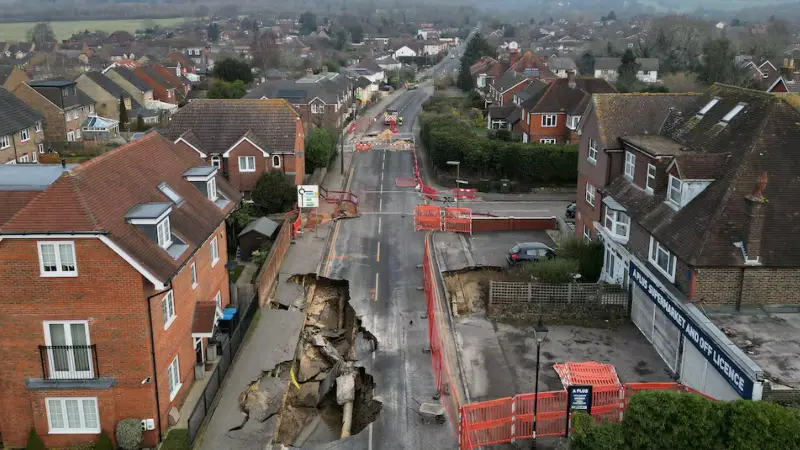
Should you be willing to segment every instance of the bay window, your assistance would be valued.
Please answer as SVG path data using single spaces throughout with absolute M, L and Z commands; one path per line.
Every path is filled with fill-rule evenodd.
M 667 248 L 652 237 L 651 236 L 650 241 L 649 261 L 673 283 L 675 279 L 675 274 L 676 258 Z
M 630 223 L 630 217 L 622 211 L 616 211 L 606 207 L 605 223 L 604 224 L 606 229 L 615 236 L 627 239 L 629 237 Z

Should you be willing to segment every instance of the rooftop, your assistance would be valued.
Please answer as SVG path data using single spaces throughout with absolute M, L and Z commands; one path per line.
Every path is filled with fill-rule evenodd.
M 76 83 L 73 81 L 57 79 L 52 79 L 54 80 L 50 80 L 32 81 L 27 84 L 32 87 L 59 87 L 59 88 L 71 86 Z
M 149 219 L 158 218 L 172 207 L 172 203 L 160 202 L 151 202 L 149 203 L 139 204 L 130 209 L 125 215 L 125 219 Z
M 678 155 L 682 152 L 683 146 L 669 138 L 658 135 L 637 135 L 633 136 L 626 136 L 622 138 L 622 140 L 654 156 Z
M 78 164 L 68 164 L 65 168 L 58 164 L 19 164 L 15 165 L 0 165 L 0 191 L 43 191 L 65 172 L 75 168 Z

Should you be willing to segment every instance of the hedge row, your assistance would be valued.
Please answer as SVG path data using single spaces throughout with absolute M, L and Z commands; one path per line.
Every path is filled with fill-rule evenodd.
M 681 449 L 704 450 L 800 450 L 800 415 L 796 409 L 787 408 L 771 402 L 753 401 L 714 402 L 701 396 L 660 391 L 638 393 L 633 396 L 621 424 L 595 424 L 592 419 L 584 415 L 574 417 L 570 450 L 662 450 Z
M 576 145 L 555 145 L 533 144 L 492 140 L 477 136 L 469 123 L 454 115 L 428 113 L 421 116 L 421 135 L 422 143 L 430 154 L 434 165 L 442 169 L 447 169 L 446 161 L 453 160 L 461 161 L 461 173 L 469 173 L 485 178 L 505 178 L 529 184 L 574 184 L 577 180 L 578 149 Z

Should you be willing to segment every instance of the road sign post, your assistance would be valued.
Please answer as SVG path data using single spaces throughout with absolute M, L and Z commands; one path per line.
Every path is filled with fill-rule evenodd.
M 574 412 L 582 412 L 591 415 L 592 397 L 592 385 L 572 385 L 567 387 L 568 396 L 565 437 L 569 437 L 570 422 L 571 414 Z
M 297 185 L 297 198 L 298 208 L 319 208 L 319 189 L 318 185 Z

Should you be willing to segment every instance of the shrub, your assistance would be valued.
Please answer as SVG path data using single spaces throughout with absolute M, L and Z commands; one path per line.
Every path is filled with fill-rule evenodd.
M 578 271 L 578 263 L 575 259 L 559 258 L 561 257 L 550 260 L 545 260 L 521 264 L 517 270 L 518 276 L 526 281 L 530 281 L 532 277 L 538 282 L 550 284 L 560 284 L 569 283 L 574 281 L 574 276 Z
M 594 241 L 588 242 L 584 240 L 575 238 L 571 238 L 561 243 L 558 251 L 559 257 L 577 260 L 579 265 L 578 271 L 581 275 L 580 282 L 596 282 L 599 278 L 602 270 L 604 257 L 604 247 L 602 243 Z
M 96 450 L 114 450 L 114 446 L 111 440 L 105 432 L 106 431 L 101 431 L 101 433 L 98 440 L 95 444 L 93 448 Z
M 261 175 L 251 193 L 253 202 L 266 214 L 270 214 L 284 211 L 287 206 L 291 204 L 294 197 L 295 189 L 281 172 L 266 172 Z
M 570 450 L 619 450 L 625 448 L 623 438 L 621 425 L 609 423 L 599 425 L 595 423 L 594 419 L 588 415 L 583 413 L 576 413 L 573 417 L 572 422 L 573 430 L 570 436 Z
M 188 450 L 189 448 L 188 436 L 189 432 L 188 429 L 171 428 L 168 432 L 160 447 L 160 450 Z
M 28 450 L 46 450 L 46 447 L 41 439 L 36 433 L 35 429 L 31 428 L 28 439 L 25 449 Z
M 140 421 L 132 418 L 122 420 L 118 423 L 116 431 L 116 438 L 118 446 L 124 450 L 135 450 L 139 449 L 142 443 L 142 433 Z
M 730 450 L 761 449 L 800 449 L 800 419 L 796 410 L 783 407 L 775 403 L 760 401 L 756 402 L 740 400 L 728 403 L 726 408 L 727 436 L 725 449 Z

